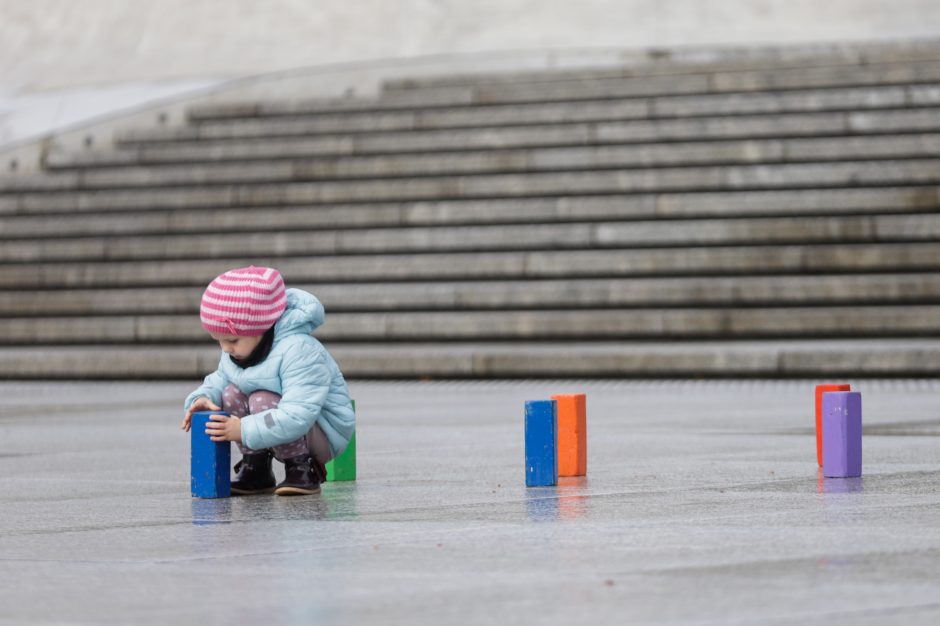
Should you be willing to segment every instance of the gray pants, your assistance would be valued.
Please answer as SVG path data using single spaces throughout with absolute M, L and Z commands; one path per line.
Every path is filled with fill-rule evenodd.
M 221 408 L 231 415 L 240 418 L 277 407 L 281 399 L 281 395 L 265 390 L 259 390 L 247 395 L 234 385 L 229 385 L 223 392 Z M 307 454 L 311 455 L 319 462 L 323 464 L 329 461 L 332 457 L 327 437 L 320 427 L 315 424 L 305 435 L 294 441 L 272 447 L 273 454 L 279 461 Z M 257 452 L 239 442 L 238 446 L 243 455 Z

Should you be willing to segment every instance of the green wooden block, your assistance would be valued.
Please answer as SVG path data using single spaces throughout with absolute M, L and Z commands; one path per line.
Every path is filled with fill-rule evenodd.
M 354 432 L 345 450 L 337 457 L 333 459 L 326 464 L 327 476 L 327 482 L 346 481 L 352 481 L 356 480 L 356 433 Z M 352 404 L 355 411 L 355 400 Z
M 344 452 L 337 457 L 326 464 L 328 482 L 345 481 L 352 481 L 356 480 L 356 437 L 354 433 L 350 440 L 348 445 Z

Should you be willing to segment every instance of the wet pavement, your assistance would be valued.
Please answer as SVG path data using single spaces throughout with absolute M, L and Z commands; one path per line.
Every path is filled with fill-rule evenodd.
M 189 437 L 179 430 L 181 400 L 195 383 L 0 383 L 0 624 L 512 624 L 940 624 L 940 384 L 931 381 L 850 381 L 863 396 L 863 478 L 823 480 L 815 465 L 813 381 L 673 382 L 352 382 L 359 413 L 357 482 L 326 484 L 318 497 L 262 497 L 198 500 L 189 497 Z M 522 423 L 523 401 L 579 391 L 588 393 L 588 478 L 563 480 L 557 487 L 524 488 Z

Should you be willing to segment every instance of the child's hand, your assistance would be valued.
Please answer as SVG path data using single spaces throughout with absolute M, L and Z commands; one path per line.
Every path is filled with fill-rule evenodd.
M 192 412 L 212 410 L 221 410 L 221 407 L 215 405 L 209 398 L 203 397 L 199 397 L 194 401 L 186 412 L 184 419 L 181 425 L 181 429 L 188 432 L 191 427 Z
M 240 442 L 241 438 L 240 419 L 223 415 L 211 415 L 206 425 L 206 434 L 209 435 L 211 440 L 217 442 L 231 441 Z

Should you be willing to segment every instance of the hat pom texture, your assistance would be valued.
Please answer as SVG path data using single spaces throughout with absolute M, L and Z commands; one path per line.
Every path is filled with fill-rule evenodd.
M 207 287 L 202 297 L 200 309 L 200 317 L 203 328 L 211 333 L 241 336 L 258 336 L 263 334 L 276 323 L 286 308 L 286 296 L 284 282 L 279 272 L 272 268 L 250 266 L 228 271 L 215 278 Z

